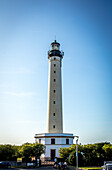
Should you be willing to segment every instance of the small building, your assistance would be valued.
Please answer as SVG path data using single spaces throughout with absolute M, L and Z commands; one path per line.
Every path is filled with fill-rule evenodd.
M 55 157 L 59 157 L 59 153 L 58 151 L 60 148 L 69 147 L 73 144 L 73 134 L 61 133 L 63 134 L 57 133 L 44 133 L 40 134 L 36 134 L 35 137 L 37 143 L 40 143 L 45 145 L 46 146 L 45 151 L 45 156 L 44 153 L 41 157 L 41 158 L 45 158 L 45 160 L 54 160 Z

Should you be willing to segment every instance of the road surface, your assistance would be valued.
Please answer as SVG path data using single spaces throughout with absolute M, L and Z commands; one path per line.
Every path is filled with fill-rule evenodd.
M 1 170 L 55 170 L 53 167 L 45 166 L 37 168 L 30 168 L 28 169 L 24 168 L 26 169 L 21 168 L 17 168 L 5 169 L 0 169 Z

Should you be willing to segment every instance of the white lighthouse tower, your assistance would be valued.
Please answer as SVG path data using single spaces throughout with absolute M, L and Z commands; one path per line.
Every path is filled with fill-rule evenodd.
M 64 53 L 60 51 L 60 44 L 56 42 L 56 40 L 52 43 L 51 44 L 51 49 L 48 53 L 49 65 L 49 84 L 48 101 L 48 122 L 47 132 L 50 133 L 63 133 L 63 123 L 62 106 L 62 87 L 61 72 L 62 60 Z
M 49 68 L 49 78 L 48 97 L 48 107 L 47 126 L 47 133 L 37 134 L 35 136 L 36 142 L 44 144 L 46 147 L 45 154 L 41 156 L 45 159 L 52 160 L 56 157 L 59 157 L 59 153 L 58 152 L 59 148 L 68 147 L 70 147 L 71 144 L 73 144 L 73 138 L 74 138 L 73 134 L 63 133 L 63 122 L 62 103 L 62 82 L 61 73 L 62 65 L 62 61 L 64 54 L 64 53 L 60 51 L 60 45 L 56 40 L 52 43 L 51 44 L 51 48 L 49 52 L 48 50 Z

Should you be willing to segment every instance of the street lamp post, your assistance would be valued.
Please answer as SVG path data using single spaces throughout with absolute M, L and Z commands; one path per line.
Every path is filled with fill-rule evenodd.
M 76 169 L 78 170 L 78 142 L 79 136 L 73 136 L 76 137 Z

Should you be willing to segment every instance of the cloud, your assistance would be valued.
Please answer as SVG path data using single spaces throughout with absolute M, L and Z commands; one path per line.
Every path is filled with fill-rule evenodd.
M 33 96 L 37 94 L 33 92 L 25 92 L 21 93 L 11 92 L 6 91 L 5 93 L 4 91 L 4 94 L 18 97 L 22 97 Z

